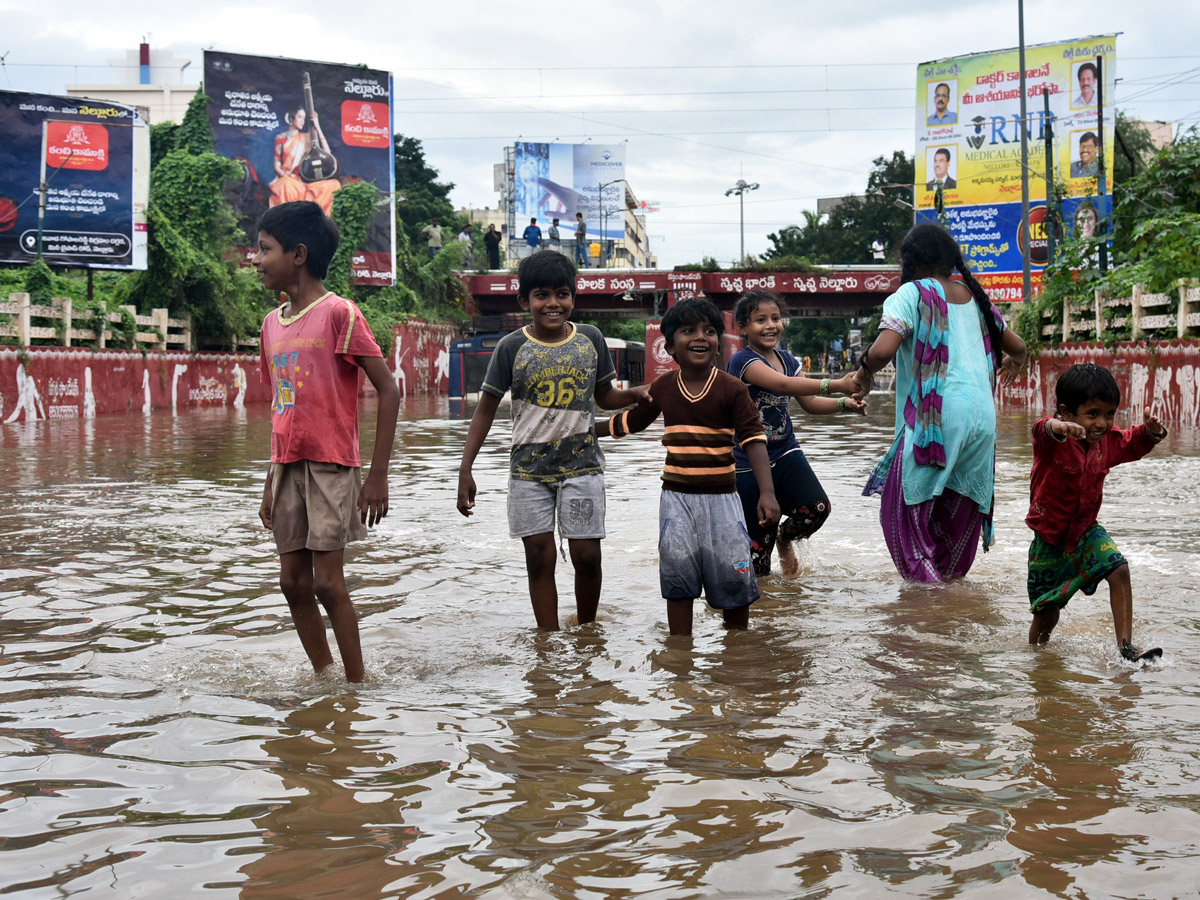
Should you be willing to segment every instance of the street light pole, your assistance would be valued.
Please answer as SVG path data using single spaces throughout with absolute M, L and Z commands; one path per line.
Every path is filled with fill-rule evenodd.
M 609 186 L 620 183 L 627 183 L 627 179 L 621 178 L 608 182 L 600 183 L 598 187 L 598 200 L 601 223 L 601 229 L 600 233 L 601 239 L 601 268 L 604 268 L 607 245 L 607 239 L 605 226 L 607 221 L 607 209 L 604 204 L 603 195 L 603 190 Z
M 736 194 L 739 198 L 740 244 L 740 256 L 739 263 L 744 265 L 746 258 L 744 243 L 744 193 L 754 190 L 759 189 L 760 185 L 757 183 L 748 183 L 743 179 L 738 179 L 735 186 L 725 191 L 725 196 Z

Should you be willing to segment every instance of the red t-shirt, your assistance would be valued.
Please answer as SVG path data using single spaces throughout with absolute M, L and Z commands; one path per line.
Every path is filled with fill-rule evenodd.
M 268 314 L 262 325 L 260 347 L 262 379 L 273 386 L 271 462 L 279 464 L 303 460 L 337 463 L 353 467 L 361 466 L 357 417 L 360 368 L 354 357 L 382 357 L 379 347 L 360 309 L 351 301 L 329 292 L 294 317 L 285 316 L 286 304 Z
M 1094 447 L 1074 438 L 1060 442 L 1046 432 L 1047 417 L 1039 420 L 1033 427 L 1033 444 L 1034 456 L 1031 474 L 1031 500 L 1026 524 L 1049 544 L 1065 545 L 1067 550 L 1073 550 L 1084 533 L 1096 522 L 1102 502 L 1104 479 L 1112 466 L 1138 459 L 1147 454 L 1158 442 L 1142 424 L 1128 430 L 1112 429 Z

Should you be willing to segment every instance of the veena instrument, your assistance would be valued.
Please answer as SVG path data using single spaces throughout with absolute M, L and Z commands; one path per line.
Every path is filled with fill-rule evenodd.
M 299 168 L 301 179 L 309 183 L 334 178 L 338 169 L 338 163 L 335 157 L 325 149 L 325 139 L 315 119 L 314 106 L 310 76 L 306 71 L 303 75 L 303 86 L 310 137 L 310 148 L 301 161 Z

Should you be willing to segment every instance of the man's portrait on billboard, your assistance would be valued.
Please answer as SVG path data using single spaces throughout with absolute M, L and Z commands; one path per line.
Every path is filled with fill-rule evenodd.
M 946 81 L 931 82 L 927 87 L 927 127 L 938 127 L 957 124 L 957 114 L 953 107 L 953 99 L 957 86 L 957 78 Z

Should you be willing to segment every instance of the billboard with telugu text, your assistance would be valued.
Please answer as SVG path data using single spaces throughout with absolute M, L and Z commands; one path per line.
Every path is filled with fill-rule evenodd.
M 146 204 L 149 192 L 149 130 L 134 108 L 105 101 L 8 91 L 0 92 L 0 263 L 32 262 L 39 254 L 51 265 L 91 268 L 146 269 Z M 47 181 L 45 210 L 39 239 L 38 192 L 43 178 Z
M 217 153 L 242 163 L 242 181 L 230 187 L 228 194 L 247 236 L 246 252 L 250 253 L 255 241 L 254 223 L 271 206 L 295 200 L 312 200 L 331 213 L 334 193 L 344 184 L 366 180 L 380 189 L 379 200 L 362 245 L 356 249 L 352 263 L 356 284 L 391 285 L 395 281 L 394 172 L 392 81 L 390 73 L 355 66 L 204 51 L 204 91 L 210 99 L 208 111 Z
M 1022 300 L 1023 252 L 1029 254 L 1035 292 L 1040 286 L 1041 270 L 1048 261 L 1046 230 L 1046 135 L 1052 135 L 1051 180 L 1066 187 L 1062 206 L 1064 230 L 1094 227 L 1097 216 L 1107 215 L 1109 198 L 1099 196 L 1099 162 L 1102 157 L 1109 192 L 1112 184 L 1116 34 L 1027 47 L 1025 52 L 1030 221 L 1028 241 L 1021 227 L 1022 183 L 1021 157 L 1020 74 L 1017 48 L 921 63 L 917 71 L 915 182 L 916 221 L 937 221 L 939 188 L 942 201 L 941 219 L 959 241 L 965 260 L 995 301 Z M 1098 127 L 1102 84 L 1104 134 Z M 1049 118 L 1045 113 L 1045 96 L 1049 96 Z
M 612 239 L 623 239 L 625 232 L 624 220 L 625 172 L 624 144 L 613 145 L 516 142 L 514 146 L 514 208 L 517 236 L 535 216 L 544 235 L 553 218 L 560 218 L 561 239 L 565 242 L 573 240 L 577 212 L 582 212 L 588 229 L 589 240 L 601 237 Z

